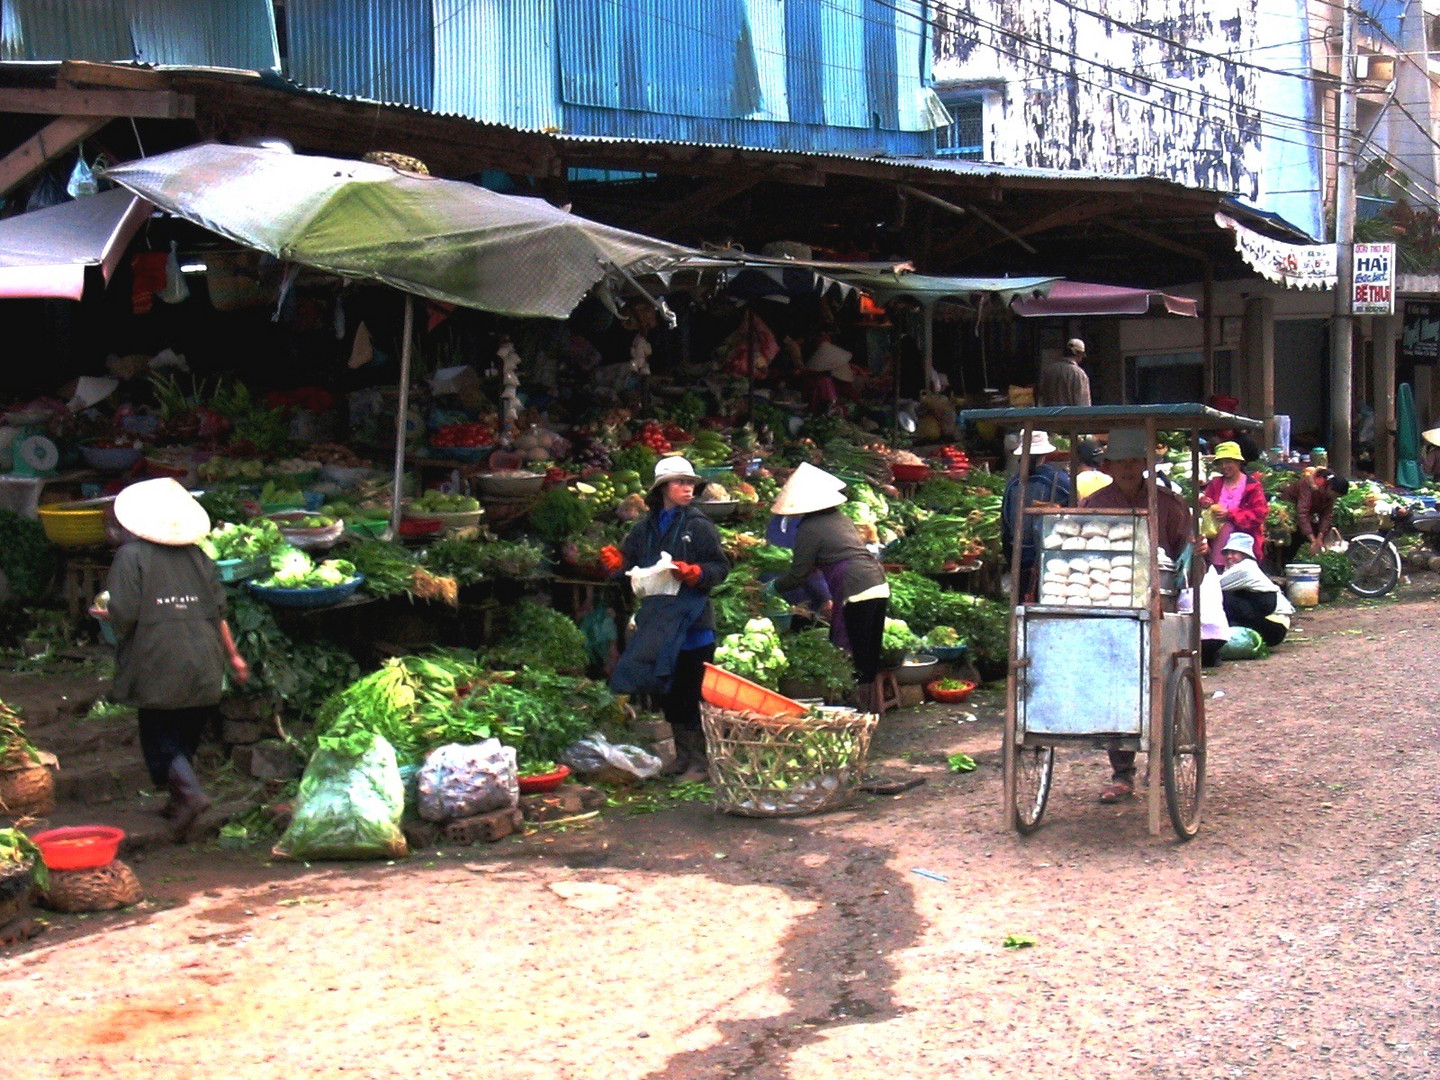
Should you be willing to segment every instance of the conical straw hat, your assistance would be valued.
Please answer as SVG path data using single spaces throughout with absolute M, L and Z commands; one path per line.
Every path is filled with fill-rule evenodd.
M 208 513 L 185 488 L 172 478 L 161 478 L 133 484 L 120 492 L 114 503 L 115 516 L 120 525 L 133 534 L 156 543 L 172 546 L 182 546 L 194 543 L 210 532 L 211 525 Z
M 832 475 L 807 463 L 801 463 L 782 488 L 771 507 L 772 513 L 780 515 L 800 515 L 838 506 L 847 501 L 844 491 L 844 482 Z

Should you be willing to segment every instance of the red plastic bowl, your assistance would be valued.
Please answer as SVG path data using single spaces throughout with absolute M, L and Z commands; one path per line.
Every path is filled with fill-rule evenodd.
M 570 775 L 570 768 L 562 764 L 553 773 L 519 777 L 519 789 L 521 794 L 535 794 L 553 791 Z
M 107 826 L 77 826 L 48 830 L 35 834 L 31 839 L 39 849 L 46 867 L 58 871 L 88 869 L 104 866 L 112 862 L 126 833 L 121 829 Z
M 896 482 L 906 483 L 923 481 L 930 476 L 931 470 L 929 466 L 924 464 L 892 464 L 892 476 Z
M 443 521 L 437 519 L 405 518 L 400 522 L 398 532 L 401 537 L 426 537 L 436 535 L 442 531 L 444 527 Z
M 962 688 L 945 690 L 939 687 L 939 679 L 925 685 L 925 694 L 933 701 L 943 703 L 960 703 L 967 700 L 975 688 L 975 684 L 967 682 Z

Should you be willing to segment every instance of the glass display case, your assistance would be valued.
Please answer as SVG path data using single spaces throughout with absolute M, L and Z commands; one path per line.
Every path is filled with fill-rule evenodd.
M 1048 511 L 1040 513 L 1039 581 L 1035 600 L 1042 607 L 1121 609 L 1146 608 L 1149 602 L 1150 547 L 1146 518 L 1131 511 Z

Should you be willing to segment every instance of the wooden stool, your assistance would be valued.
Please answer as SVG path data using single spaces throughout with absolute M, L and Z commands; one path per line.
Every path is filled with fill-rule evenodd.
M 873 683 L 855 686 L 855 696 L 864 710 L 882 716 L 891 708 L 900 708 L 900 685 L 896 680 L 896 671 L 880 671 Z

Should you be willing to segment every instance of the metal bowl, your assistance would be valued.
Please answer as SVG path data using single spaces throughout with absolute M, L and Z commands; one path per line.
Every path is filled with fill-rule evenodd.
M 723 500 L 707 501 L 699 500 L 691 503 L 712 520 L 725 520 L 731 518 L 737 513 L 739 505 L 738 500 Z

